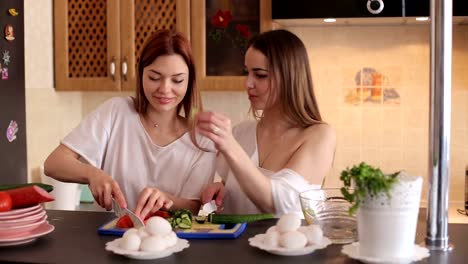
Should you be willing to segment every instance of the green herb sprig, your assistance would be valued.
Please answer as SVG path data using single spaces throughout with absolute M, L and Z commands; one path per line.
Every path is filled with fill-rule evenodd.
M 359 165 L 355 165 L 350 169 L 348 168 L 342 171 L 340 179 L 343 181 L 344 185 L 341 189 L 344 198 L 352 204 L 351 208 L 349 210 L 349 214 L 354 214 L 359 207 L 363 199 L 369 196 L 374 196 L 383 192 L 390 196 L 389 192 L 392 186 L 396 181 L 396 176 L 400 173 L 398 172 L 388 175 L 386 175 L 378 168 L 373 167 L 362 161 Z

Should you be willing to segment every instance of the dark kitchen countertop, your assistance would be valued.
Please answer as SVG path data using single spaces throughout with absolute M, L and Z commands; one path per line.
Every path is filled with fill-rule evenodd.
M 97 230 L 100 226 L 114 218 L 113 213 L 105 212 L 47 210 L 49 222 L 57 228 L 51 233 L 38 239 L 34 243 L 18 246 L 0 248 L 0 263 L 4 261 L 26 263 L 193 263 L 216 264 L 285 263 L 360 263 L 341 254 L 341 245 L 333 245 L 308 255 L 291 257 L 277 256 L 250 246 L 247 239 L 257 234 L 265 232 L 267 228 L 275 224 L 276 220 L 267 220 L 248 224 L 246 231 L 239 238 L 232 240 L 190 240 L 190 247 L 180 252 L 163 259 L 147 260 L 142 261 L 130 259 L 112 253 L 105 250 L 105 243 L 116 238 L 111 236 L 101 236 L 97 234 Z M 432 252 L 430 257 L 417 263 L 466 263 L 468 256 L 468 225 L 460 224 L 449 224 L 450 242 L 456 246 L 451 253 Z M 425 210 L 421 208 L 417 234 L 417 242 L 422 243 L 425 237 Z

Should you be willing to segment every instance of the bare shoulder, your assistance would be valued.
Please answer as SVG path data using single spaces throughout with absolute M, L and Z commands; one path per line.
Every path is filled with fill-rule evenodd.
M 334 128 L 328 124 L 323 123 L 325 124 L 319 124 L 311 126 L 305 129 L 304 130 L 302 134 L 306 141 L 326 141 L 331 143 L 335 143 L 336 141 L 336 133 Z

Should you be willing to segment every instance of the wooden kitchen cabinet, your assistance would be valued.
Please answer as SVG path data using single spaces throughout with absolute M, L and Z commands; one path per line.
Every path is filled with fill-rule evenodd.
M 140 51 L 148 37 L 157 29 L 176 29 L 190 38 L 190 1 L 186 0 L 59 0 L 54 2 L 54 20 L 55 84 L 56 90 L 69 91 L 90 91 L 135 90 L 136 65 Z

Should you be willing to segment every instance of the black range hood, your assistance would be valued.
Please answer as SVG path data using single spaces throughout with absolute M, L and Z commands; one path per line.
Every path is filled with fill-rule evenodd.
M 322 0 L 272 0 L 272 18 L 281 20 L 286 19 L 303 19 L 326 18 L 374 18 L 385 17 L 389 18 L 404 17 L 421 17 L 430 15 L 430 0 Z M 468 0 L 453 0 L 453 12 L 454 16 L 468 16 Z

